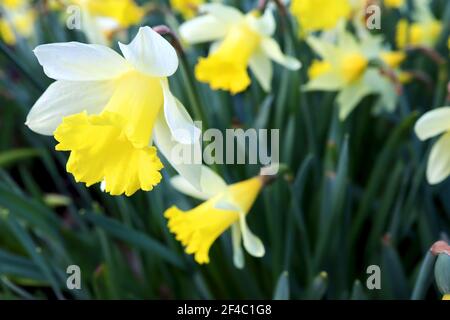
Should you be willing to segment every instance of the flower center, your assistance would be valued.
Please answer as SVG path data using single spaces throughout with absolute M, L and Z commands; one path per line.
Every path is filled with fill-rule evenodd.
M 362 55 L 358 53 L 350 53 L 345 55 L 341 63 L 341 71 L 344 78 L 347 83 L 353 82 L 359 79 L 364 72 L 368 64 L 368 60 Z

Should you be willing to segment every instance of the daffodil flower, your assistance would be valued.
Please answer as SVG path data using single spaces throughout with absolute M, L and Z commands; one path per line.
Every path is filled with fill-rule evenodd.
M 340 119 L 344 120 L 354 109 L 363 98 L 372 94 L 378 94 L 379 97 L 374 111 L 377 111 L 381 108 L 385 110 L 390 111 L 395 108 L 397 98 L 394 90 L 392 90 L 392 84 L 388 78 L 382 75 L 378 69 L 368 64 L 373 60 L 378 59 L 381 52 L 381 38 L 373 36 L 367 36 L 359 41 L 351 34 L 343 29 L 338 32 L 337 43 L 333 43 L 326 39 L 311 36 L 306 40 L 313 50 L 319 55 L 321 59 L 313 61 L 308 71 L 309 77 L 309 82 L 304 86 L 305 90 L 339 91 L 337 98 Z
M 81 10 L 82 16 L 81 27 L 87 38 L 90 43 L 101 44 L 105 45 L 109 43 L 109 36 L 114 32 L 121 29 L 125 29 L 133 25 L 139 24 L 145 15 L 145 11 L 142 7 L 138 6 L 134 0 L 53 0 L 57 8 L 62 3 L 65 7 L 74 6 L 78 6 Z
M 125 194 L 130 195 L 139 189 L 150 190 L 161 180 L 160 170 L 162 165 L 152 144 L 153 139 L 159 149 L 177 171 L 198 187 L 200 176 L 200 165 L 181 163 L 173 160 L 172 149 L 180 144 L 198 144 L 200 133 L 183 106 L 171 93 L 167 78 L 177 70 L 178 62 L 176 51 L 165 39 L 149 27 L 142 27 L 130 45 L 119 43 L 124 58 L 109 47 L 75 42 L 40 45 L 34 51 L 47 76 L 56 80 L 37 101 L 28 115 L 26 124 L 35 132 L 46 135 L 54 135 L 59 143 L 56 150 L 71 151 L 66 170 L 74 175 L 76 181 L 83 182 L 88 186 L 102 181 L 106 191 L 113 195 Z
M 293 0 L 291 3 L 290 10 L 299 23 L 301 32 L 303 34 L 316 31 L 327 31 L 335 28 L 342 19 L 346 20 L 350 18 L 352 9 L 351 1 L 347 0 Z
M 300 62 L 296 59 L 283 54 L 278 44 L 272 37 L 275 31 L 276 25 L 272 11 L 269 7 L 261 17 L 255 12 L 251 12 L 245 15 L 238 10 L 234 8 L 219 4 L 205 4 L 199 8 L 204 14 L 179 26 L 182 39 L 191 44 L 206 42 L 213 42 L 209 56 L 205 58 L 201 58 L 195 68 L 195 73 L 197 80 L 207 83 L 215 90 L 219 89 L 229 91 L 234 94 L 244 91 L 252 83 L 247 70 L 249 66 L 265 92 L 270 90 L 273 71 L 270 59 L 292 70 L 300 69 Z
M 431 184 L 437 184 L 445 180 L 450 174 L 450 105 L 432 110 L 424 114 L 417 122 L 415 126 L 415 131 L 420 140 L 425 140 L 440 135 L 440 137 L 433 146 L 430 153 L 428 161 L 426 174 L 428 182 Z
M 242 241 L 247 252 L 256 257 L 261 257 L 266 253 L 262 241 L 249 230 L 246 220 L 246 216 L 253 205 L 264 184 L 264 178 L 260 176 L 230 185 L 226 184 L 219 176 L 207 167 L 202 166 L 201 182 L 204 191 L 200 192 L 195 188 L 184 177 L 178 176 L 171 179 L 172 185 L 179 191 L 195 198 L 206 201 L 197 207 L 188 211 L 183 211 L 174 206 L 165 211 L 165 216 L 168 220 L 168 227 L 185 248 L 186 253 L 194 255 L 197 263 L 202 264 L 209 263 L 209 250 L 216 239 L 230 227 L 232 232 L 233 260 L 236 267 L 240 268 L 244 267 L 244 257 L 241 245 Z
M 404 19 L 401 19 L 398 23 L 396 29 L 396 43 L 398 48 L 404 48 L 408 46 L 424 46 L 432 48 L 436 44 L 442 30 L 442 23 L 434 17 L 430 9 L 429 1 L 425 0 L 415 0 L 414 5 L 415 9 L 413 17 L 413 22 L 411 23 Z
M 29 1 L 30 0 L 3 0 L 0 5 L 0 37 L 7 45 L 14 45 L 17 40 L 17 35 L 26 38 L 30 38 L 33 34 L 34 23 L 36 18 L 35 12 Z
M 184 19 L 189 19 L 193 18 L 196 14 L 199 6 L 203 4 L 206 1 L 202 0 L 170 0 L 170 4 L 173 9 L 177 12 L 178 12 L 182 15 Z

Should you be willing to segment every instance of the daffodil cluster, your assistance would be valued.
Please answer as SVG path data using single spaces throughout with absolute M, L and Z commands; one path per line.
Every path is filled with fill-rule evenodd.
M 34 24 L 36 17 L 36 11 L 33 9 L 29 0 L 3 0 L 0 4 L 0 37 L 7 45 L 14 45 L 17 40 L 17 36 L 28 38 L 32 37 L 33 33 Z

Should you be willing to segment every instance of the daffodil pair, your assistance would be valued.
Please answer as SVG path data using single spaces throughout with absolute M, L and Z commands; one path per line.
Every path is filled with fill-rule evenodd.
M 416 122 L 415 131 L 418 137 L 422 140 L 424 140 L 439 136 L 439 138 L 432 148 L 429 156 L 426 175 L 427 175 L 427 179 L 430 184 L 437 184 L 445 180 L 450 174 L 450 106 L 445 106 L 447 107 L 437 108 L 426 113 Z
M 18 36 L 25 38 L 30 38 L 33 34 L 33 30 L 36 14 L 29 0 L 3 0 L 0 4 L 0 37 L 7 45 L 15 45 Z
M 263 15 L 255 11 L 245 14 L 234 8 L 216 3 L 202 5 L 199 9 L 204 14 L 185 23 L 180 26 L 180 32 L 184 41 L 191 44 L 206 42 L 212 42 L 209 56 L 200 58 L 195 68 L 195 75 L 197 80 L 209 84 L 212 89 L 229 91 L 234 94 L 244 91 L 250 85 L 251 81 L 247 68 L 251 69 L 254 75 L 265 91 L 270 91 L 273 73 L 272 60 L 292 70 L 300 69 L 300 62 L 296 59 L 283 54 L 278 44 L 272 37 L 276 28 L 276 24 L 271 8 L 267 8 Z
M 244 257 L 242 249 L 242 244 L 249 254 L 256 257 L 262 257 L 266 251 L 260 239 L 251 232 L 246 221 L 246 217 L 268 177 L 259 176 L 240 182 L 228 186 L 219 176 L 207 167 L 203 165 L 201 177 L 202 193 L 182 176 L 177 176 L 171 179 L 172 185 L 179 191 L 200 200 L 206 201 L 197 207 L 188 211 L 183 211 L 174 206 L 165 211 L 165 216 L 168 220 L 168 227 L 185 248 L 186 253 L 193 254 L 197 263 L 202 264 L 209 263 L 209 250 L 216 239 L 228 229 L 231 228 L 232 236 L 233 260 L 236 267 L 240 268 L 244 267 Z
M 142 20 L 145 14 L 145 10 L 141 7 L 133 0 L 54 0 L 51 2 L 53 9 L 79 8 L 81 15 L 78 15 L 73 11 L 68 10 L 70 14 L 75 14 L 73 18 L 81 19 L 80 24 L 82 29 L 90 43 L 103 44 L 108 44 L 110 39 L 111 34 L 121 29 L 124 29 L 137 24 Z
M 308 83 L 304 86 L 305 90 L 338 91 L 337 102 L 339 109 L 339 119 L 344 120 L 351 113 L 364 97 L 374 94 L 378 96 L 374 111 L 386 110 L 391 111 L 396 107 L 397 97 L 394 87 L 388 77 L 384 76 L 378 67 L 370 63 L 383 58 L 386 63 L 397 66 L 404 59 L 403 55 L 388 56 L 381 46 L 382 38 L 366 34 L 362 39 L 358 39 L 341 27 L 337 35 L 337 40 L 333 42 L 323 37 L 311 36 L 307 38 L 307 43 L 320 58 L 313 61 L 308 71 L 309 79 Z
M 47 76 L 56 80 L 37 101 L 28 115 L 26 124 L 35 132 L 46 135 L 53 135 L 58 142 L 57 150 L 71 152 L 66 168 L 78 182 L 83 182 L 88 186 L 102 182 L 106 191 L 113 195 L 125 194 L 129 196 L 138 190 L 151 190 L 161 179 L 160 171 L 163 167 L 152 142 L 154 141 L 160 151 L 177 170 L 197 187 L 200 179 L 200 166 L 173 161 L 172 149 L 181 144 L 196 144 L 199 140 L 200 132 L 182 105 L 171 93 L 167 78 L 177 71 L 178 60 L 176 51 L 165 39 L 149 27 L 142 27 L 130 45 L 119 43 L 123 57 L 113 50 L 104 46 L 74 42 L 49 44 L 39 46 L 33 51 Z

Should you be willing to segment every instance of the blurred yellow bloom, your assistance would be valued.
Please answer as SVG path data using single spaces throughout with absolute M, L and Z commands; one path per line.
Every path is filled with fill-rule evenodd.
M 171 7 L 176 11 L 180 13 L 184 18 L 185 19 L 189 19 L 195 16 L 198 10 L 198 7 L 206 1 L 204 0 L 170 0 Z
M 343 77 L 347 83 L 351 83 L 357 80 L 362 76 L 366 69 L 368 65 L 368 60 L 363 54 L 356 52 L 350 52 L 342 57 L 342 73 Z
M 207 83 L 215 90 L 219 89 L 228 91 L 234 94 L 244 91 L 251 83 L 250 77 L 247 70 L 249 66 L 256 78 L 266 92 L 270 90 L 273 71 L 270 59 L 292 70 L 300 69 L 300 62 L 296 59 L 284 55 L 276 41 L 272 39 L 276 26 L 271 8 L 266 9 L 265 13 L 261 16 L 255 12 L 251 12 L 245 15 L 234 8 L 218 4 L 205 4 L 199 8 L 205 14 L 184 23 L 180 28 L 181 37 L 189 44 L 214 41 L 208 57 L 200 58 L 195 70 L 196 77 L 199 81 Z
M 59 10 L 73 5 L 78 6 L 81 10 L 82 15 L 81 28 L 86 35 L 90 43 L 96 43 L 104 45 L 109 44 L 111 34 L 121 29 L 125 29 L 133 25 L 139 24 L 145 16 L 145 9 L 141 7 L 133 0 L 53 0 L 49 2 L 50 9 Z
M 302 31 L 308 32 L 333 29 L 341 19 L 347 19 L 351 16 L 352 7 L 349 0 L 293 0 L 290 9 L 292 13 L 297 19 Z
M 233 237 L 234 258 L 235 264 L 239 267 L 243 267 L 243 258 L 240 246 L 241 240 L 243 237 L 244 246 L 248 252 L 254 256 L 260 257 L 264 255 L 264 247 L 259 239 L 251 233 L 247 226 L 245 217 L 250 210 L 254 203 L 263 186 L 263 178 L 256 177 L 251 179 L 228 186 L 223 186 L 222 190 L 197 207 L 188 211 L 183 211 L 174 206 L 165 211 L 165 216 L 168 220 L 168 226 L 170 230 L 183 245 L 186 249 L 186 253 L 195 255 L 195 260 L 200 264 L 209 263 L 209 249 L 217 238 L 229 228 L 232 227 Z
M 380 56 L 381 60 L 389 66 L 390 68 L 395 69 L 399 67 L 401 63 L 405 60 L 406 56 L 405 52 L 399 51 L 385 51 L 380 54 Z
M 183 106 L 171 93 L 167 78 L 175 72 L 178 66 L 178 59 L 174 48 L 162 37 L 148 26 L 140 29 L 134 40 L 129 45 L 119 44 L 124 57 L 107 47 L 74 42 L 42 45 L 37 47 L 34 52 L 47 75 L 57 80 L 52 84 L 35 104 L 27 117 L 27 125 L 33 130 L 42 134 L 53 135 L 59 143 L 55 148 L 60 151 L 71 151 L 66 170 L 74 175 L 76 182 L 82 182 L 89 186 L 101 182 L 105 191 L 113 195 L 131 195 L 140 189 L 148 191 L 160 182 L 162 177 L 159 171 L 164 167 L 156 154 L 156 148 L 152 146 L 153 139 L 162 153 L 173 164 L 171 150 L 178 144 L 192 144 L 199 139 L 199 130 L 195 126 Z M 174 167 L 183 175 L 186 171 L 192 177 L 195 172 L 195 166 L 184 165 L 181 170 L 175 162 Z
M 432 110 L 424 114 L 417 122 L 415 126 L 415 131 L 420 140 L 425 140 L 437 136 L 441 136 L 433 146 L 429 156 L 427 168 L 427 179 L 430 184 L 438 184 L 447 178 L 450 174 L 450 105 Z
M 89 12 L 93 16 L 106 17 L 112 19 L 118 23 L 120 27 L 126 28 L 132 25 L 137 24 L 141 21 L 145 13 L 144 9 L 140 7 L 136 4 L 134 0 L 71 0 L 76 4 L 85 6 Z
M 404 2 L 404 0 L 384 0 L 384 5 L 389 8 L 399 8 L 403 6 Z
M 406 19 L 399 20 L 396 29 L 396 43 L 398 48 L 404 48 L 407 46 L 422 46 L 433 47 L 438 39 L 442 29 L 442 23 L 435 18 L 432 13 L 427 2 L 416 0 L 415 3 L 413 20 L 410 24 Z
M 28 1 L 22 0 L 10 0 L 1 2 L 0 6 L 4 6 L 3 11 L 4 17 L 0 18 L 0 38 L 9 45 L 13 45 L 17 42 L 16 34 L 22 37 L 27 38 L 31 37 L 33 33 L 34 23 L 36 18 L 36 14 L 34 10 L 30 5 Z
M 308 43 L 321 59 L 313 61 L 308 71 L 309 80 L 304 89 L 309 90 L 340 91 L 337 97 L 337 102 L 340 109 L 339 114 L 340 119 L 345 119 L 365 96 L 372 94 L 378 94 L 379 98 L 376 104 L 375 111 L 382 110 L 392 111 L 396 104 L 396 93 L 390 80 L 386 77 L 382 76 L 378 70 L 370 65 L 369 62 L 379 57 L 382 51 L 380 38 L 368 35 L 361 40 L 357 40 L 353 35 L 341 28 L 338 33 L 336 44 L 322 38 L 311 36 L 307 39 Z M 400 57 L 396 55 L 389 55 L 390 63 L 396 62 Z
M 447 294 L 443 296 L 442 300 L 450 300 L 450 294 Z

